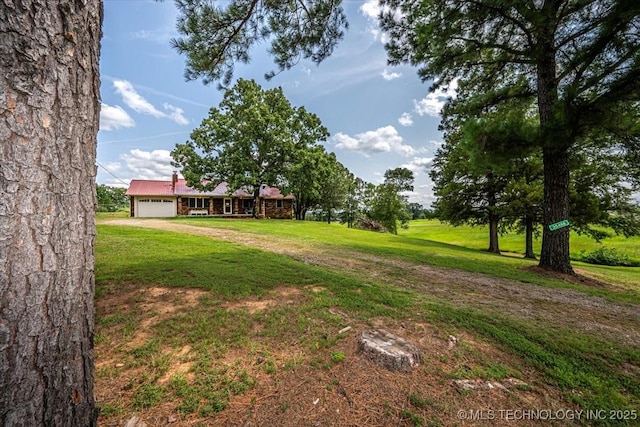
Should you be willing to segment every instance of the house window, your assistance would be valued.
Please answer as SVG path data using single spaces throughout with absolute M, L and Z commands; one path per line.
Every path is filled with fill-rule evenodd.
M 243 208 L 248 209 L 253 207 L 253 200 L 251 199 L 243 199 Z
M 209 202 L 210 201 L 206 198 L 189 198 L 188 201 L 189 208 L 193 208 L 198 209 L 208 208 Z
M 276 199 L 276 208 L 283 208 L 283 201 L 282 199 L 278 199 L 277 201 Z

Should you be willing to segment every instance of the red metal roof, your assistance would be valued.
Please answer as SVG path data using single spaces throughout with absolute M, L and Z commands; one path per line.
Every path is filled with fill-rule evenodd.
M 174 195 L 171 181 L 138 180 L 132 180 L 126 194 L 132 196 L 170 196 Z
M 144 180 L 132 180 L 126 194 L 130 196 L 228 196 L 228 186 L 226 182 L 222 182 L 211 191 L 201 191 L 188 186 L 185 179 L 178 179 L 175 186 L 175 190 L 172 189 L 172 181 Z M 272 199 L 292 199 L 296 198 L 291 194 L 284 197 L 278 188 L 262 185 L 260 189 L 260 197 Z M 240 197 L 252 197 L 252 194 L 242 189 L 234 191 L 233 196 Z

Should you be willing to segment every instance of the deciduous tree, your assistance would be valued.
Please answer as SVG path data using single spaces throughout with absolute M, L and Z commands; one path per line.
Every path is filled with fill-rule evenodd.
M 328 138 L 328 132 L 316 115 L 309 113 L 302 107 L 293 107 L 279 88 L 264 90 L 255 81 L 240 79 L 233 88 L 227 90 L 218 108 L 211 108 L 209 115 L 191 134 L 190 140 L 177 146 L 171 153 L 175 166 L 180 168 L 189 185 L 198 189 L 211 189 L 223 181 L 227 181 L 230 192 L 245 187 L 253 190 L 255 201 L 254 215 L 259 215 L 257 200 L 261 184 L 273 186 L 286 183 L 288 170 L 296 154 Z
M 334 153 L 331 153 L 326 156 L 324 163 L 319 169 L 318 180 L 319 195 L 318 206 L 319 209 L 327 219 L 329 224 L 335 215 L 335 211 L 343 207 L 346 200 L 350 176 L 350 171 L 338 161 Z
M 407 227 L 408 222 L 411 217 L 408 210 L 408 198 L 400 193 L 413 190 L 413 172 L 405 168 L 396 168 L 385 171 L 385 182 L 376 186 L 372 197 L 369 202 L 368 216 L 372 219 L 379 222 L 384 225 L 387 230 L 393 234 L 397 234 L 398 223 L 403 227 Z
M 128 206 L 129 200 L 125 188 L 112 187 L 102 184 L 96 185 L 97 201 L 97 205 L 96 210 L 100 212 L 114 212 Z
M 349 228 L 353 228 L 364 215 L 367 203 L 365 196 L 368 184 L 360 178 L 350 173 L 347 178 L 345 199 L 343 208 L 339 215 L 341 223 L 346 223 Z

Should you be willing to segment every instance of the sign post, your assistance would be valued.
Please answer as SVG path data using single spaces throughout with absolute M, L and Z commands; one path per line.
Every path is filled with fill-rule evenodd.
M 552 231 L 566 227 L 568 227 L 570 224 L 568 220 L 563 220 L 549 225 L 549 229 Z

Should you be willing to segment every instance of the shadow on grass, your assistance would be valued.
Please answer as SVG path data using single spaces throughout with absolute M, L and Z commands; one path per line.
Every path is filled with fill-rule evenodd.
M 206 237 L 202 238 L 194 235 L 132 227 L 99 226 L 96 250 L 96 283 L 98 295 L 108 287 L 117 289 L 118 285 L 133 282 L 141 284 L 207 289 L 215 296 L 233 300 L 254 296 L 262 296 L 277 287 L 323 286 L 332 294 L 336 304 L 365 316 L 384 315 L 396 315 L 413 303 L 408 291 L 357 279 L 330 272 L 284 256 Z

